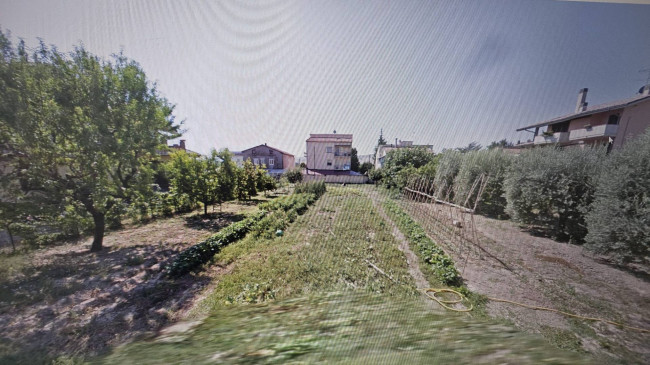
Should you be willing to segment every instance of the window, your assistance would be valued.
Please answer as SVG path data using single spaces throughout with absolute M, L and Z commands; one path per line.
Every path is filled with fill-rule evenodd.
M 269 158 L 269 165 L 272 166 L 274 165 L 274 160 L 273 158 Z
M 610 125 L 618 125 L 619 123 L 619 115 L 613 114 L 615 115 L 610 115 L 607 124 Z
M 253 164 L 256 165 L 260 164 L 259 163 L 259 159 L 258 158 L 254 158 L 253 160 Z
M 326 147 L 326 153 L 332 153 L 333 151 L 333 147 Z
M 327 166 L 332 166 L 332 161 L 331 160 L 327 160 Z
M 263 165 L 265 163 L 265 159 L 264 158 L 260 158 L 260 163 L 258 164 Z

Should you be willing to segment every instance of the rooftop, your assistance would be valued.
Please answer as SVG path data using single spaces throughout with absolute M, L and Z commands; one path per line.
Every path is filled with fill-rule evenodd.
M 517 129 L 516 131 L 520 131 L 532 128 L 536 128 L 584 117 L 599 113 L 622 108 L 636 104 L 650 99 L 650 95 L 642 94 L 638 94 L 634 96 L 626 99 L 605 103 L 589 107 L 584 111 L 575 113 L 571 113 L 566 115 L 547 120 L 543 122 L 538 123 Z
M 307 142 L 329 142 L 348 143 L 352 143 L 353 138 L 352 134 L 339 134 L 333 133 L 335 134 L 310 134 L 310 136 L 307 140 Z

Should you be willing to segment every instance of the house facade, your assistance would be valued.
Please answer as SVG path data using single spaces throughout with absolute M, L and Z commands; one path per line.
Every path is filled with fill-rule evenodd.
M 566 115 L 517 129 L 517 131 L 527 131 L 533 133 L 532 138 L 523 143 L 518 143 L 514 148 L 528 148 L 547 145 L 569 146 L 606 145 L 610 148 L 619 148 L 624 145 L 626 141 L 641 134 L 650 127 L 650 85 L 646 85 L 640 89 L 638 94 L 630 98 L 618 101 L 593 106 L 589 106 L 586 100 L 588 89 L 584 88 L 579 91 L 577 104 L 574 112 Z M 540 130 L 546 128 L 544 132 Z
M 265 143 L 239 152 L 234 152 L 234 161 L 241 166 L 245 160 L 250 160 L 253 164 L 264 167 L 270 174 L 280 174 L 289 169 L 293 168 L 295 165 L 295 157 L 291 154 L 270 146 Z
M 351 164 L 351 157 L 352 143 L 353 139 L 351 134 L 310 134 L 310 136 L 306 141 L 306 166 L 308 170 L 335 170 L 349 171 Z

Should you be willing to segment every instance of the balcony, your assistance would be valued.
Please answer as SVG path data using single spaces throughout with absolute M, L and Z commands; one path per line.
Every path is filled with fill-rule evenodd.
M 535 136 L 533 143 L 534 145 L 549 144 L 563 143 L 569 141 L 569 132 L 557 132 L 550 135 L 541 135 Z
M 613 137 L 617 135 L 618 125 L 610 124 L 604 124 L 591 127 L 592 126 L 587 126 L 583 128 L 571 131 L 569 138 L 571 140 L 579 140 L 597 137 Z

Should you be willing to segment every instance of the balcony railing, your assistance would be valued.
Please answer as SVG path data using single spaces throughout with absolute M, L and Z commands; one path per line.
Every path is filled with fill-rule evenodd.
M 569 132 L 557 132 L 550 135 L 541 135 L 535 136 L 533 143 L 536 145 L 543 144 L 553 144 L 567 142 L 569 141 Z
M 596 137 L 613 137 L 617 135 L 618 125 L 610 124 L 604 124 L 591 127 L 587 127 L 571 131 L 569 138 L 571 140 L 577 140 Z
M 351 156 L 351 152 L 344 152 L 338 151 L 333 154 L 336 156 Z

